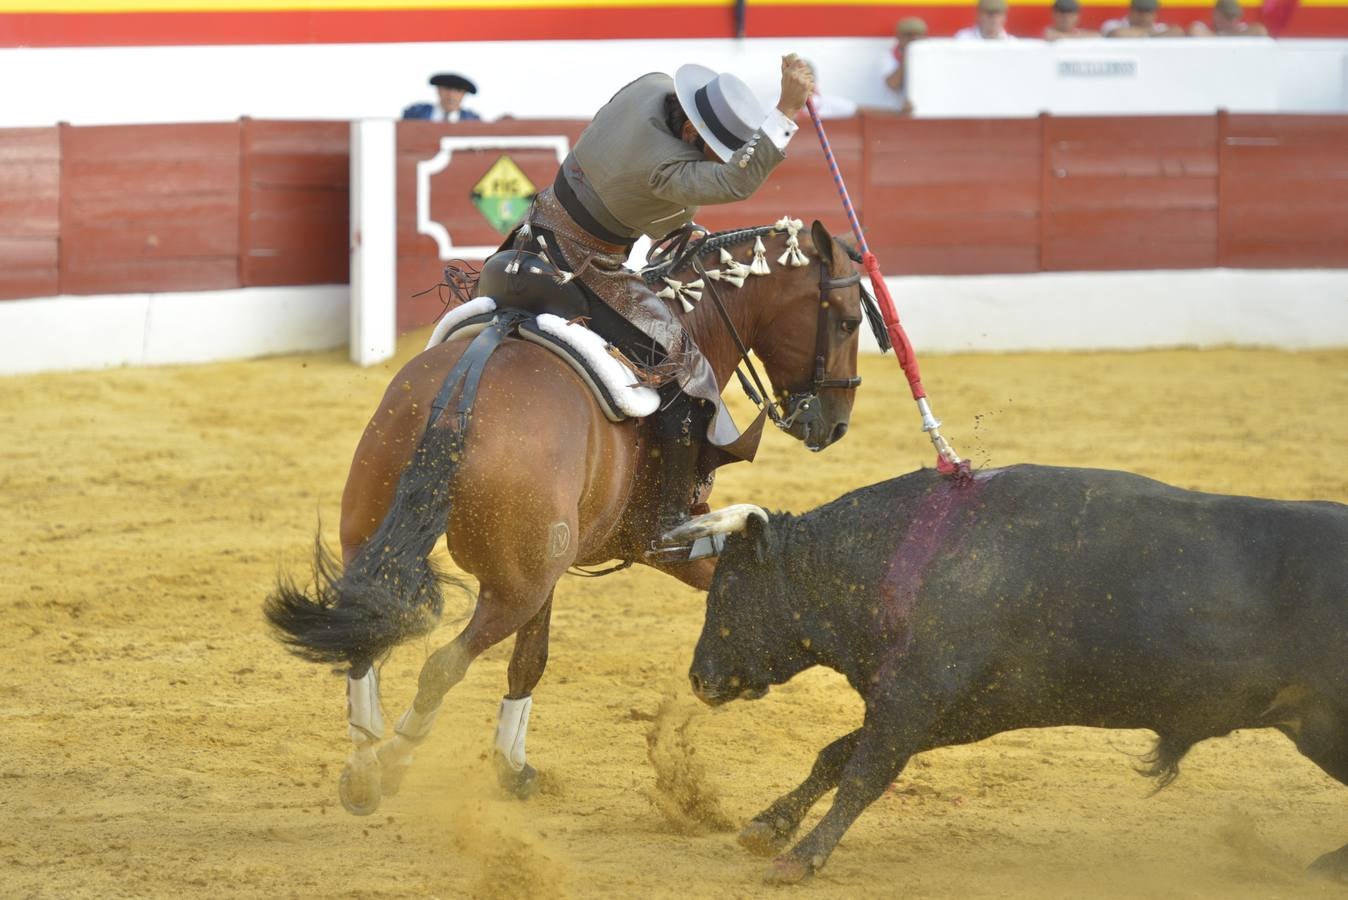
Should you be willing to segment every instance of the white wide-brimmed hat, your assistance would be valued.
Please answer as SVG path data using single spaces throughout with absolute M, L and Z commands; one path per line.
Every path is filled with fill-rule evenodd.
M 766 115 L 760 101 L 745 82 L 730 73 L 718 73 L 701 65 L 687 64 L 679 68 L 674 77 L 677 97 L 688 119 L 703 139 L 723 161 L 728 161 L 735 151 L 745 144 L 764 122 Z

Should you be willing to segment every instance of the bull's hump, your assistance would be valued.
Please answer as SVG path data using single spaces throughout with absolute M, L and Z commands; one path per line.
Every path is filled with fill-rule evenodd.
M 937 475 L 911 508 L 904 511 L 907 521 L 901 528 L 901 535 L 896 543 L 880 585 L 880 603 L 881 623 L 887 633 L 899 637 L 908 634 L 907 626 L 919 595 L 940 552 L 962 542 L 962 522 L 966 520 L 966 514 L 979 504 L 985 485 L 1008 469 L 990 469 L 975 472 L 970 479 L 956 480 Z

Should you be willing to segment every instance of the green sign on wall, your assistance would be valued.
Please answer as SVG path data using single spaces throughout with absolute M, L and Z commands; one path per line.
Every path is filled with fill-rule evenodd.
M 502 235 L 507 234 L 522 221 L 537 191 L 536 187 L 514 161 L 508 155 L 502 155 L 488 170 L 474 187 L 471 195 L 474 204 L 491 225 Z

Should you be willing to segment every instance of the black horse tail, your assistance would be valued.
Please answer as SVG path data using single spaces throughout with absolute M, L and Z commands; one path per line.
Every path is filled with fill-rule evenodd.
M 469 590 L 462 581 L 444 572 L 427 556 L 446 529 L 451 505 L 451 487 L 462 451 L 461 433 L 442 424 L 428 429 L 397 485 L 394 501 L 380 525 L 345 569 L 322 543 L 321 534 L 316 538 L 313 565 L 314 594 L 312 598 L 287 575 L 279 575 L 276 589 L 265 601 L 264 612 L 279 639 L 301 658 L 323 664 L 347 664 L 357 676 L 400 642 L 433 630 L 443 608 L 442 584 L 451 584 Z

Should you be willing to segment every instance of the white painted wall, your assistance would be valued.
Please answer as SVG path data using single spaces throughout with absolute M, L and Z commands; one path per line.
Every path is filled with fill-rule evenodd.
M 930 117 L 1028 117 L 1043 111 L 1061 115 L 1207 114 L 1216 109 L 1251 113 L 1348 111 L 1343 74 L 1348 63 L 1348 41 L 1275 41 L 1267 37 L 1200 40 L 1104 40 L 987 42 L 932 39 L 912 46 L 909 88 L 917 114 Z
M 1041 350 L 1139 349 L 1181 346 L 1262 346 L 1296 350 L 1348 346 L 1348 270 L 1263 271 L 1219 270 L 1109 273 L 1048 273 L 1027 275 L 887 278 L 902 323 L 918 353 Z M 0 302 L 0 374 L 200 362 L 336 348 L 347 343 L 349 293 L 345 286 L 294 288 L 256 288 L 214 292 L 66 297 Z M 873 338 L 863 330 L 863 347 L 875 351 Z
M 1348 270 L 1210 270 L 886 278 L 904 327 L 918 352 L 952 352 L 1143 349 L 1169 347 L 1262 346 L 1293 350 L 1348 346 Z M 862 339 L 875 349 L 867 331 Z
M 347 344 L 350 295 L 347 285 L 253 288 L 219 291 L 60 297 L 0 301 L 0 374 L 97 369 L 121 366 L 195 363 L 336 348 Z
M 823 92 L 881 108 L 895 104 L 880 80 L 880 66 L 892 43 L 884 38 L 414 43 L 398 44 L 96 48 L 25 48 L 0 50 L 0 86 L 24 86 L 2 91 L 0 127 L 50 125 L 60 121 L 80 125 L 233 120 L 241 116 L 280 119 L 347 119 L 397 117 L 410 102 L 434 100 L 426 78 L 435 71 L 457 70 L 475 79 L 481 90 L 472 105 L 488 117 L 587 118 L 626 81 L 652 70 L 671 72 L 684 62 L 697 62 L 741 75 L 768 101 L 776 101 L 779 55 L 795 50 L 815 62 Z M 1209 112 L 1213 109 L 1323 111 L 1348 109 L 1344 94 L 1348 41 L 1243 39 L 1158 41 L 1075 41 L 1050 45 L 1039 41 L 993 44 L 933 40 L 915 45 L 912 71 L 919 115 L 1035 115 L 1039 112 Z M 1055 62 L 1066 57 L 1137 58 L 1139 75 L 1132 80 L 1056 78 Z

